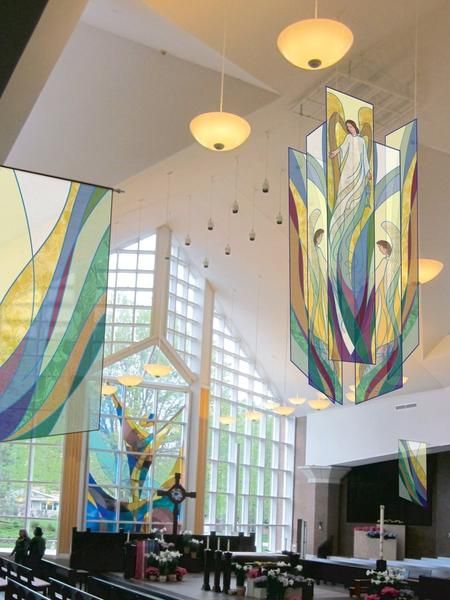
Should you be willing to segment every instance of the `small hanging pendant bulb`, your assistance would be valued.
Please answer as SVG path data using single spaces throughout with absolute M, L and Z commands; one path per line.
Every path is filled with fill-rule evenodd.
M 276 217 L 276 224 L 278 225 L 282 225 L 283 223 L 283 217 L 281 213 L 282 212 L 279 212 Z
M 209 218 L 208 220 L 207 227 L 208 231 L 212 231 L 214 228 L 214 223 L 212 219 L 213 218 Z
M 253 228 L 252 228 L 249 234 L 249 241 L 254 242 L 256 238 L 256 234 Z
M 239 210 L 239 205 L 237 201 L 236 200 L 233 202 L 232 209 L 232 213 L 234 214 L 238 214 Z
M 262 187 L 262 192 L 264 193 L 268 193 L 270 187 L 268 178 L 266 177 L 263 182 Z
M 184 242 L 186 246 L 190 246 L 191 244 L 191 238 L 189 234 L 187 234 L 185 238 L 185 242 Z
M 230 244 L 227 244 L 225 247 L 225 255 L 229 256 L 231 253 L 231 248 Z
M 209 261 L 207 257 L 205 257 L 203 261 L 203 266 L 205 269 L 209 267 Z

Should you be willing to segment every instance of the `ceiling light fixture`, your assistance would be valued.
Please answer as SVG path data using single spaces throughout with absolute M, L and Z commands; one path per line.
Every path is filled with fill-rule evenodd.
M 259 421 L 262 417 L 262 413 L 259 412 L 255 410 L 247 410 L 245 414 L 245 418 L 248 420 L 253 421 Z
M 242 145 L 250 135 L 251 129 L 250 124 L 243 118 L 235 114 L 223 111 L 224 81 L 226 38 L 226 16 L 224 19 L 221 77 L 220 96 L 220 104 L 218 112 L 207 112 L 194 117 L 190 123 L 190 132 L 199 144 L 213 151 L 230 151 Z
M 332 405 L 331 404 L 330 400 L 326 397 L 321 396 L 313 400 L 309 400 L 308 402 L 309 406 L 315 410 L 323 410 L 328 408 Z
M 101 387 L 101 394 L 104 396 L 109 396 L 115 394 L 117 391 L 117 386 L 111 385 L 112 384 L 103 383 Z
M 444 266 L 442 262 L 434 259 L 419 258 L 418 265 L 418 276 L 419 284 L 424 284 L 429 282 L 438 276 L 442 270 Z
M 304 404 L 306 402 L 306 398 L 302 397 L 299 397 L 298 395 L 293 397 L 288 398 L 288 402 L 295 406 Z
M 230 425 L 234 423 L 236 419 L 233 416 L 229 415 L 224 415 L 219 417 L 219 422 L 224 425 Z
M 318 18 L 318 0 L 315 0 L 315 18 L 307 19 L 296 22 L 285 28 L 278 36 L 277 45 L 280 52 L 287 61 L 302 69 L 311 70 L 319 70 L 332 66 L 341 60 L 350 49 L 353 43 L 353 33 L 345 24 L 332 19 Z
M 269 401 L 264 402 L 263 407 L 269 410 L 272 410 L 279 407 L 280 405 L 280 403 L 272 400 L 267 400 Z
M 148 364 L 144 364 L 144 368 L 147 373 L 153 377 L 157 378 L 164 377 L 170 374 L 174 369 L 169 365 L 164 364 L 160 363 L 150 363 Z
M 281 416 L 289 416 L 293 414 L 296 408 L 283 405 L 273 409 L 272 408 L 273 412 Z
M 117 376 L 118 382 L 127 387 L 133 387 L 139 385 L 143 380 L 144 379 L 140 376 L 134 375 L 123 375 Z

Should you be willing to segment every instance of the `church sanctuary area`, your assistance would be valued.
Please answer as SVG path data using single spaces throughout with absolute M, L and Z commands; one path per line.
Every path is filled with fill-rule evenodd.
M 0 8 L 0 600 L 220 600 L 230 595 L 255 600 L 450 600 L 450 0 L 2 0 Z

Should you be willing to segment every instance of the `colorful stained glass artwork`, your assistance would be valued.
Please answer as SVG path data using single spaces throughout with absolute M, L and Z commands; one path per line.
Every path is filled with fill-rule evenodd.
M 319 128 L 308 137 L 308 155 L 289 149 L 290 276 L 290 306 L 291 360 L 308 378 L 310 384 L 331 398 L 338 398 L 342 403 L 342 366 L 328 359 L 327 298 L 325 293 L 327 288 L 326 244 L 322 244 L 326 227 L 326 191 L 323 129 Z M 312 247 L 316 250 L 312 256 L 308 254 L 308 247 Z
M 407 359 L 419 344 L 419 299 L 418 276 L 418 215 L 417 152 L 418 148 L 417 135 L 417 120 L 413 121 L 386 136 L 386 144 L 400 151 L 400 177 L 402 212 L 401 216 L 402 226 L 402 273 L 401 277 L 402 293 L 402 300 L 403 360 Z
M 426 443 L 406 440 L 399 440 L 398 454 L 399 466 L 399 496 L 404 499 L 419 505 L 423 507 L 427 507 L 427 470 Z
M 362 402 L 403 387 L 402 364 L 418 344 L 417 171 L 417 138 L 415 121 L 389 134 L 385 145 L 374 142 L 373 105 L 333 89 L 326 88 L 326 121 L 307 136 L 306 154 L 289 149 L 289 166 L 291 359 L 308 378 L 310 384 L 335 402 L 342 403 L 342 362 L 354 364 L 356 384 L 355 402 Z
M 306 193 L 306 154 L 289 148 L 289 226 L 290 270 L 290 339 L 291 361 L 308 377 L 308 346 L 309 328 L 306 302 L 307 292 L 307 216 Z
M 99 431 L 91 432 L 89 446 L 89 482 L 86 515 L 86 524 L 94 531 L 115 531 L 118 523 L 126 530 L 148 532 L 153 525 L 172 523 L 172 504 L 165 498 L 158 497 L 156 490 L 171 487 L 175 472 L 183 472 L 182 456 L 184 444 L 185 393 L 157 391 L 151 388 L 135 387 L 102 399 L 102 411 Z
M 379 144 L 375 144 L 374 176 L 375 186 L 375 250 L 374 254 L 376 299 L 376 323 L 373 339 L 376 350 L 375 364 L 355 364 L 356 396 L 356 403 L 385 394 L 401 387 L 403 374 L 402 365 L 403 360 L 402 347 L 402 294 L 401 279 L 402 257 L 401 230 L 400 157 L 398 150 Z
M 373 106 L 367 103 L 327 87 L 327 162 L 328 248 L 329 258 L 328 263 L 329 317 L 328 326 L 330 359 L 347 362 L 374 363 L 374 348 L 372 342 L 372 334 L 375 322 L 375 299 L 374 270 L 372 261 L 374 236 L 373 227 Z
M 40 437 L 98 428 L 101 387 L 111 212 L 112 189 L 1 167 L 0 172 L 0 246 L 2 258 L 0 272 L 0 441 Z

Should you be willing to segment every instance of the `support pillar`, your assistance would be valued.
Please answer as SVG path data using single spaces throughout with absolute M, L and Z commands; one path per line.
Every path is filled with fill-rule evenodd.
M 71 550 L 72 530 L 73 527 L 81 528 L 84 514 L 85 492 L 85 474 L 87 434 L 83 432 L 73 433 L 65 435 L 63 455 L 63 466 L 59 514 L 60 516 L 57 550 L 58 555 L 69 555 Z
M 305 465 L 297 467 L 299 485 L 303 490 L 309 501 L 309 509 L 307 514 L 297 516 L 297 518 L 304 518 L 307 522 L 307 552 L 316 555 L 320 546 L 325 542 L 329 541 L 330 545 L 327 555 L 337 552 L 339 531 L 339 507 L 340 485 L 341 479 L 351 470 L 346 467 Z

